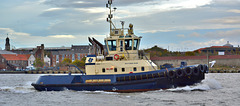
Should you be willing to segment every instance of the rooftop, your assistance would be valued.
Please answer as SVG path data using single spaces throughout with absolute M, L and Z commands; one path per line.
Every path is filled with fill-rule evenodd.
M 232 47 L 234 46 L 230 44 L 228 40 L 227 42 L 228 43 L 222 46 L 225 46 Z
M 17 54 L 9 51 L 1 50 L 0 50 L 0 54 Z
M 31 55 L 29 54 L 2 54 L 2 58 L 3 57 L 7 60 L 20 60 L 27 61 Z

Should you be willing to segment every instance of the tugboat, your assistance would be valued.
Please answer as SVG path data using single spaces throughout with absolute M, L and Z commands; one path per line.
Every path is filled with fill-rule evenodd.
M 113 16 L 112 13 L 112 0 L 108 0 L 106 6 L 110 11 L 107 20 L 110 24 L 110 35 L 104 39 L 107 50 L 104 50 L 104 46 L 95 39 L 88 38 L 91 44 L 101 48 L 98 50 L 95 49 L 95 53 L 87 56 L 85 64 L 85 72 L 81 71 L 82 75 L 49 75 L 41 76 L 36 83 L 32 83 L 35 89 L 39 91 L 60 91 L 68 89 L 68 90 L 85 91 L 96 91 L 125 92 L 138 92 L 154 90 L 173 88 L 182 86 L 191 85 L 196 83 L 200 83 L 205 77 L 205 75 L 208 71 L 208 66 L 199 64 L 195 65 L 187 66 L 185 62 L 180 66 L 176 68 L 172 67 L 159 67 L 150 60 L 144 55 L 138 52 L 139 48 L 140 41 L 142 37 L 136 36 L 133 31 L 133 26 L 134 25 L 130 24 L 125 35 L 124 21 L 121 22 L 123 28 L 116 28 L 112 21 Z

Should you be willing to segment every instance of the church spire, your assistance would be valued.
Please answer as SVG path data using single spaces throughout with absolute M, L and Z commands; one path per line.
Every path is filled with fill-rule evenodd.
M 6 39 L 5 49 L 6 51 L 10 51 L 10 41 L 8 37 Z

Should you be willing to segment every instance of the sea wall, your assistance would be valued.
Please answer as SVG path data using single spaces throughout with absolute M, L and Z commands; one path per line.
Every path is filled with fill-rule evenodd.
M 173 57 L 169 56 L 167 57 L 151 57 L 151 59 L 153 62 L 159 66 L 163 64 L 168 63 L 173 64 L 174 67 L 176 67 L 180 66 L 181 62 L 183 61 L 187 62 L 188 65 L 201 64 L 206 64 L 208 63 L 207 56 L 185 56 Z M 214 60 L 217 62 L 214 64 L 218 65 L 235 66 L 240 66 L 240 55 L 220 55 L 216 56 L 208 56 L 209 62 L 210 62 Z

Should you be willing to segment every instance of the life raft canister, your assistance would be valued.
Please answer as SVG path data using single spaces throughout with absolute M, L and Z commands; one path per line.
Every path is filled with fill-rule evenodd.
M 184 70 L 185 75 L 190 76 L 192 73 L 192 71 L 190 67 L 186 67 Z
M 115 54 L 114 57 L 115 60 L 118 60 L 119 59 L 119 55 L 117 54 Z
M 182 77 L 184 74 L 182 69 L 177 69 L 176 72 L 177 77 Z
M 195 67 L 191 69 L 193 70 L 193 75 L 194 75 L 198 76 L 200 72 L 199 69 L 200 68 Z

